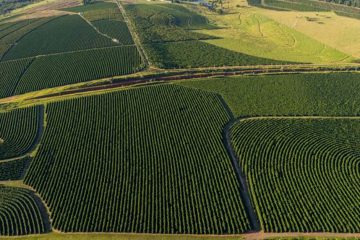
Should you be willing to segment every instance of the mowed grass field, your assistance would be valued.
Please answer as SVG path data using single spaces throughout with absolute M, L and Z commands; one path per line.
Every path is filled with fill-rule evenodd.
M 351 54 L 345 53 L 340 49 L 333 48 L 334 45 L 328 45 L 320 39 L 313 38 L 311 34 L 307 34 L 297 30 L 288 25 L 274 19 L 264 14 L 266 12 L 270 12 L 274 15 L 282 16 L 283 11 L 272 11 L 264 8 L 250 7 L 245 0 L 235 0 L 229 4 L 230 14 L 218 15 L 203 9 L 199 10 L 214 24 L 219 28 L 195 31 L 215 37 L 215 39 L 204 40 L 204 42 L 229 50 L 254 56 L 277 60 L 305 63 L 333 63 L 350 62 L 354 60 Z M 327 32 L 333 32 L 334 35 L 339 33 L 333 28 Z M 329 33 L 322 38 L 330 38 Z M 228 4 L 224 4 L 227 11 Z M 295 19 L 299 15 L 293 14 Z M 322 32 L 329 28 L 325 27 Z M 354 37 L 356 38 L 356 32 Z
M 339 15 L 333 12 L 328 12 L 324 11 L 320 12 L 285 11 L 279 11 L 263 8 L 259 8 L 255 11 L 286 26 L 290 29 L 295 30 L 313 38 L 320 42 L 325 44 L 357 59 L 360 59 L 360 41 L 357 40 L 360 38 L 360 19 L 351 18 Z

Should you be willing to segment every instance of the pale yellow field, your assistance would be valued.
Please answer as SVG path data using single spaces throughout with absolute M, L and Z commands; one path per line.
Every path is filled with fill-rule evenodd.
M 346 17 L 339 16 L 332 12 L 323 12 L 319 13 L 313 12 L 303 12 L 287 11 L 281 12 L 265 9 L 258 8 L 256 12 L 260 13 L 289 27 L 305 34 L 315 39 L 339 50 L 360 59 L 360 20 Z M 316 21 L 308 21 L 309 17 Z
M 273 19 L 269 14 L 284 14 L 284 12 L 275 11 L 257 8 L 248 6 L 246 0 L 234 0 L 229 4 L 225 4 L 228 14 L 222 15 L 211 13 L 202 9 L 201 13 L 207 16 L 212 23 L 220 27 L 220 29 L 210 30 L 201 30 L 200 32 L 220 38 L 213 40 L 207 40 L 208 43 L 234 51 L 243 53 L 259 57 L 296 62 L 317 63 L 338 63 L 355 61 L 352 56 L 325 43 L 313 38 L 309 35 L 296 30 L 289 26 Z M 286 14 L 296 14 L 292 12 Z

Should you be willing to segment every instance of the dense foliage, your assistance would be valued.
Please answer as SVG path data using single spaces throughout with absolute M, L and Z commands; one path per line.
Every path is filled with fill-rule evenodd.
M 39 127 L 42 122 L 42 109 L 40 106 L 31 108 L 16 110 L 6 113 L 0 113 L 0 160 L 4 159 L 18 156 L 22 155 L 26 153 L 32 149 L 34 143 L 39 136 Z
M 207 35 L 194 32 L 189 30 L 213 27 L 208 24 L 208 20 L 204 17 L 183 7 L 183 6 L 167 4 L 132 4 L 130 5 L 126 5 L 126 10 L 131 17 L 135 24 L 138 32 L 143 43 L 162 42 L 173 42 L 191 40 L 208 39 L 213 37 Z
M 125 45 L 129 45 L 134 44 L 132 37 L 127 26 L 125 22 L 121 21 L 104 19 L 105 20 L 99 20 L 92 22 L 95 27 L 101 32 L 109 36 L 121 44 Z
M 39 204 L 39 201 L 35 195 L 31 191 L 26 189 L 5 187 L 0 185 L 0 235 L 3 236 L 19 235 L 44 233 L 50 231 L 49 222 L 46 215 L 45 208 Z
M 316 74 L 310 74 L 273 75 L 263 76 L 231 77 L 231 78 L 199 80 L 189 81 L 181 83 L 182 85 L 201 89 L 218 93 L 222 95 L 233 112 L 238 116 L 290 115 L 360 115 L 360 95 L 358 94 L 360 90 L 360 74 L 342 73 L 336 73 Z
M 360 120 L 286 120 L 245 120 L 238 123 L 232 128 L 231 133 L 232 142 L 241 164 L 248 178 L 249 185 L 262 227 L 267 232 L 360 232 L 360 210 L 359 202 L 360 186 Z
M 0 98 L 3 98 L 11 96 L 14 93 L 20 79 L 32 61 L 32 59 L 25 59 L 23 60 L 18 60 L 6 62 L 0 62 Z
M 242 202 L 239 187 L 231 162 L 222 141 L 222 129 L 229 120 L 229 116 L 217 95 L 173 85 L 159 85 L 150 87 L 118 92 L 55 103 L 48 105 L 47 125 L 38 154 L 32 161 L 25 181 L 36 189 L 48 204 L 52 213 L 53 225 L 56 229 L 68 232 L 133 232 L 156 233 L 242 233 L 250 228 Z
M 43 18 L 39 19 L 33 19 L 7 23 L 0 25 L 0 59 L 2 59 L 3 55 L 7 53 L 10 48 L 15 44 L 24 36 L 28 33 L 32 31 L 42 25 L 50 21 L 53 18 Z
M 135 72 L 141 68 L 141 59 L 135 46 L 126 46 L 122 47 L 115 47 L 102 49 L 98 49 L 72 53 L 40 57 L 36 59 L 26 73 L 21 79 L 14 93 L 19 94 L 54 87 L 61 86 L 109 77 L 130 74 Z
M 65 9 L 67 11 L 73 12 L 80 13 L 87 19 L 90 21 L 100 20 L 105 19 L 114 19 L 121 20 L 123 19 L 119 9 L 116 3 L 108 2 L 104 2 L 99 1 L 84 5 Z
M 9 52 L 4 57 L 5 60 L 28 57 L 53 53 L 67 52 L 72 51 L 118 45 L 110 39 L 100 35 L 85 21 L 79 15 L 69 15 L 67 16 L 63 16 L 49 22 L 37 28 L 23 37 L 17 44 L 13 46 Z
M 247 65 L 270 64 L 279 64 L 284 62 L 268 59 L 256 57 L 240 53 L 217 47 L 207 43 L 199 41 L 185 41 L 183 42 L 171 43 L 155 44 L 145 45 L 146 50 L 148 51 L 151 61 L 159 67 L 168 68 L 188 68 L 195 67 L 218 66 L 230 66 Z
M 27 157 L 7 162 L 1 162 L 0 160 L 0 181 L 17 180 L 19 180 L 23 178 L 30 163 L 31 158 Z

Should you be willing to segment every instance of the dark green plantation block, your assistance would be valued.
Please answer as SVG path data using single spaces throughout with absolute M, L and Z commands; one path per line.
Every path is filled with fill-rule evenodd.
M 16 89 L 15 94 L 20 94 L 33 91 L 78 83 L 110 77 L 129 74 L 136 72 L 141 69 L 141 58 L 135 46 L 122 46 L 102 49 L 97 49 L 73 53 L 69 53 L 57 55 L 40 57 L 35 60 L 20 81 Z
M 26 35 L 14 46 L 11 49 L 4 57 L 5 60 L 29 57 L 53 53 L 57 53 L 81 50 L 95 48 L 113 46 L 118 45 L 112 41 L 112 40 L 101 35 L 84 20 L 79 15 L 67 15 L 55 19 L 37 28 L 30 33 Z
M 229 157 L 223 143 L 222 134 L 223 128 L 230 118 L 217 95 L 173 85 L 154 86 L 106 94 L 50 104 L 48 107 L 47 126 L 38 154 L 33 160 L 25 181 L 37 190 L 48 204 L 52 213 L 54 227 L 62 231 L 71 232 L 127 232 L 150 233 L 189 233 L 200 234 L 241 233 L 251 230 L 241 199 L 238 182 Z
M 31 63 L 33 59 L 24 59 L 22 60 L 11 61 L 5 62 L 0 62 L 0 98 L 3 98 L 12 96 L 16 89 L 21 78 Z
M 6 162 L 1 162 L 0 160 L 0 181 L 16 180 L 20 180 L 23 178 L 30 163 L 31 159 L 30 157 L 24 157 L 24 158 Z
M 23 155 L 27 153 L 34 148 L 35 143 L 39 137 L 41 129 L 38 128 L 43 122 L 43 118 L 41 108 L 43 107 L 31 107 L 33 108 L 20 109 L 5 113 L 0 113 L 0 160 L 16 157 Z
M 232 144 L 247 177 L 252 194 L 253 202 L 255 202 L 263 229 L 268 232 L 360 232 L 360 210 L 359 202 L 360 192 L 360 120 L 340 119 L 300 119 L 294 120 L 278 119 L 254 120 L 243 120 L 232 127 L 231 132 Z
M 207 79 L 181 82 L 181 85 L 200 89 L 220 94 L 225 100 L 236 116 L 249 116 L 300 115 L 351 116 L 360 115 L 360 97 L 359 93 L 360 89 L 360 74 L 356 73 L 308 73 L 306 74 L 291 74 L 235 77 Z
M 25 189 L 9 187 L 5 187 L 0 185 L 0 236 L 14 236 L 21 235 L 45 233 L 49 232 L 51 228 L 49 222 L 48 216 L 46 214 L 46 209 L 42 206 L 38 197 L 34 195 L 34 193 L 29 190 Z

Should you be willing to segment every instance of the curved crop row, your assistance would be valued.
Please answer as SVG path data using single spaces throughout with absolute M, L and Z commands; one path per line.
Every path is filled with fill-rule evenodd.
M 32 147 L 37 138 L 39 129 L 38 128 L 42 119 L 40 116 L 41 112 L 41 107 L 34 107 L 32 108 L 16 110 L 6 113 L 0 113 L 0 160 L 8 158 L 16 157 L 24 154 L 28 152 Z
M 360 187 L 360 120 L 272 120 L 245 120 L 238 123 L 231 129 L 231 135 L 232 143 L 242 166 L 248 178 L 248 182 L 260 219 L 263 229 L 268 232 L 360 232 L 360 207 L 359 203 Z
M 43 212 L 45 209 L 41 206 L 39 206 L 38 201 L 34 195 L 30 190 L 0 186 L 0 235 L 3 236 L 22 235 L 29 234 L 35 234 L 49 232 L 50 229 L 49 224 L 49 220 L 45 218 Z
M 250 230 L 249 221 L 246 216 L 240 195 L 239 186 L 228 155 L 222 141 L 222 128 L 230 119 L 217 95 L 173 85 L 161 85 L 113 93 L 50 104 L 47 109 L 47 128 L 37 155 L 33 160 L 24 181 L 36 189 L 48 204 L 52 213 L 53 224 L 56 229 L 67 232 L 131 232 L 154 233 L 196 233 L 201 234 L 240 233 Z

